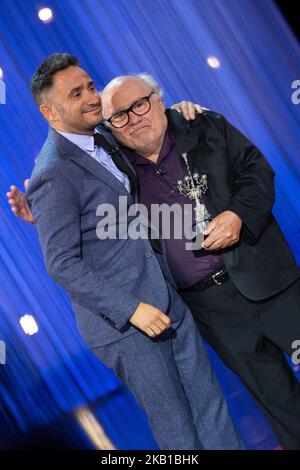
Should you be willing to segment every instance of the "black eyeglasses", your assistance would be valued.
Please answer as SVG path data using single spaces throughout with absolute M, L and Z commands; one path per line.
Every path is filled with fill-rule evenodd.
M 120 111 L 111 116 L 111 117 L 105 121 L 109 123 L 116 128 L 120 128 L 124 127 L 128 124 L 129 120 L 129 112 L 132 112 L 137 115 L 141 116 L 149 112 L 151 108 L 151 104 L 150 99 L 151 96 L 157 92 L 153 90 L 149 95 L 138 100 L 133 103 L 130 107 L 125 110 Z

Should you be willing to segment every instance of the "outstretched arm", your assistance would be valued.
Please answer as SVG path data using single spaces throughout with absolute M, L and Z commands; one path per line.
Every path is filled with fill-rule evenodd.
M 169 317 L 154 306 L 142 303 L 139 304 L 133 314 L 128 321 L 133 325 L 151 337 L 157 336 L 167 329 L 172 325 Z M 34 218 L 26 197 L 16 186 L 10 186 L 11 191 L 7 193 L 8 200 L 15 215 L 21 218 L 23 220 L 35 224 Z M 24 183 L 25 190 L 27 190 L 29 183 L 29 178 Z
M 34 218 L 29 205 L 27 201 L 26 196 L 20 189 L 15 186 L 11 186 L 10 190 L 7 194 L 8 201 L 11 206 L 13 212 L 17 216 L 23 220 L 32 224 L 35 224 Z M 184 100 L 179 103 L 173 104 L 171 109 L 175 109 L 184 115 L 185 120 L 191 120 L 195 119 L 197 113 L 203 113 L 204 108 L 199 105 L 187 100 Z M 29 178 L 24 183 L 25 191 L 29 184 Z

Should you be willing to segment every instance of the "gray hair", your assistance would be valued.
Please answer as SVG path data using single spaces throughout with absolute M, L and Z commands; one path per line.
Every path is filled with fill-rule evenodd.
M 106 86 L 105 88 L 108 86 L 116 86 L 121 84 L 125 79 L 133 77 L 141 79 L 150 89 L 151 91 L 155 91 L 162 99 L 163 97 L 163 92 L 160 86 L 156 80 L 153 76 L 145 72 L 144 73 L 136 74 L 121 75 L 116 77 L 109 82 Z

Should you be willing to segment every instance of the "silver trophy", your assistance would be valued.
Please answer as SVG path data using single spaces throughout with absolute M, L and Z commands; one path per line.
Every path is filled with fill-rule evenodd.
M 177 188 L 180 193 L 191 200 L 195 201 L 195 223 L 192 228 L 193 232 L 195 235 L 193 240 L 195 244 L 193 251 L 201 249 L 205 237 L 203 233 L 212 218 L 205 206 L 201 201 L 208 188 L 208 180 L 206 174 L 200 174 L 196 173 L 192 176 L 187 159 L 187 154 L 183 152 L 182 156 L 185 162 L 187 168 L 188 174 L 184 179 L 177 182 Z

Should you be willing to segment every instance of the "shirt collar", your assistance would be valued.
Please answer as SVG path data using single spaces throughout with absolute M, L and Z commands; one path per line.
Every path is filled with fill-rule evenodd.
M 94 140 L 93 136 L 87 135 L 76 134 L 57 131 L 60 134 L 77 146 L 82 150 L 89 153 L 93 152 L 95 149 L 94 144 Z M 96 129 L 94 133 L 98 132 Z

